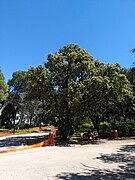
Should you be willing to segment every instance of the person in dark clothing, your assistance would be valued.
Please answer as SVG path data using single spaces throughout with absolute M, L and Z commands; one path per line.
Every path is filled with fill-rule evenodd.
M 94 133 L 92 129 L 89 129 L 87 133 L 88 139 L 89 141 L 90 139 L 94 140 Z

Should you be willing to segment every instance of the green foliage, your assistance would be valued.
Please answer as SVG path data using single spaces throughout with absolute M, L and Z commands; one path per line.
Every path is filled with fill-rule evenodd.
M 118 137 L 128 137 L 135 136 L 135 121 L 117 121 L 115 122 L 110 123 L 108 122 L 101 122 L 99 127 L 100 137 L 103 138 L 109 138 L 113 137 L 113 132 L 115 128 L 118 132 Z
M 125 74 L 131 85 L 132 86 L 134 95 L 135 95 L 135 67 L 133 62 L 133 66 L 130 68 L 125 69 L 127 68 L 125 68 L 121 69 L 121 73 Z
M 13 72 L 12 77 L 12 78 L 8 80 L 9 90 L 10 92 L 14 92 L 15 94 L 19 94 L 25 92 L 26 88 L 26 81 L 27 83 L 26 75 L 26 71 L 18 70 L 20 71 Z
M 46 68 L 41 65 L 36 66 L 38 67 L 30 67 L 30 68 L 27 73 L 27 85 L 26 89 L 25 98 L 24 97 L 25 102 L 29 102 L 29 114 L 31 114 L 32 117 L 35 116 L 34 118 L 36 123 L 37 123 L 40 125 L 43 120 L 43 123 L 47 116 L 49 116 L 52 112 L 50 111 L 54 111 L 52 109 L 52 103 L 53 105 L 52 99 L 54 90 L 52 88 L 48 78 L 48 73 L 46 69 Z M 26 106 L 27 108 L 28 106 L 28 105 Z M 33 109 L 34 111 L 31 110 Z M 33 108 L 30 108 L 31 107 Z
M 82 124 L 82 125 L 80 129 L 81 132 L 87 132 L 90 128 L 93 129 L 94 128 L 93 123 L 86 123 Z
M 9 90 L 9 95 L 7 99 L 7 101 L 10 101 L 16 108 L 17 113 L 19 113 L 22 118 L 27 111 L 28 113 L 28 107 L 26 110 L 26 104 L 24 102 L 24 96 L 26 89 L 26 81 L 27 83 L 26 75 L 26 71 L 19 70 L 15 72 L 13 72 L 12 77 L 12 78 L 8 80 Z
M 127 109 L 124 109 L 124 111 L 121 111 L 120 106 L 124 101 L 132 95 L 132 90 L 130 84 L 125 75 L 120 73 L 120 64 L 106 64 L 94 60 L 86 50 L 82 49 L 77 45 L 73 44 L 69 44 L 61 48 L 58 53 L 48 55 L 48 61 L 45 65 L 49 73 L 49 78 L 53 86 L 56 90 L 55 102 L 56 115 L 60 121 L 60 127 L 64 127 L 62 134 L 65 134 L 65 138 L 69 135 L 70 130 L 75 126 L 77 127 L 77 123 L 81 125 L 80 119 L 83 119 L 85 123 L 85 117 L 89 117 L 93 123 L 95 128 L 99 131 L 99 125 L 101 121 L 105 120 L 110 121 L 109 117 L 115 118 L 117 110 L 119 117 L 124 115 L 125 120 L 127 117 Z
M 133 88 L 134 94 L 135 96 L 135 67 L 132 67 L 131 69 L 130 67 L 127 77 L 129 80 Z
M 1 69 L 0 70 L 0 108 L 1 106 L 2 101 L 6 100 L 6 99 L 8 95 L 8 87 L 5 81 L 4 76 Z
M 19 123 L 17 126 L 17 128 L 22 129 L 28 129 L 34 127 L 34 126 L 27 123 Z
M 49 54 L 48 57 L 48 61 L 45 65 L 49 73 L 48 74 L 49 79 L 53 86 L 56 91 L 54 95 L 55 101 L 55 116 L 57 116 L 59 120 L 59 131 L 62 136 L 63 139 L 69 138 L 70 132 L 74 127 L 73 128 L 74 123 L 72 122 L 79 120 L 78 116 L 79 116 L 81 112 L 80 111 L 81 106 L 80 101 L 82 97 L 83 87 L 84 89 L 84 83 L 83 83 L 85 79 L 90 77 L 93 72 L 94 68 L 94 61 L 93 57 L 89 55 L 89 53 L 85 50 L 80 48 L 78 45 L 74 44 L 68 44 L 62 48 L 57 52 L 54 54 Z
M 113 137 L 113 129 L 111 123 L 107 122 L 101 122 L 99 126 L 99 133 L 101 138 L 108 138 Z
M 91 123 L 92 124 L 88 123 L 84 123 L 83 125 L 82 123 L 82 128 L 88 128 L 93 127 L 93 124 Z
M 120 107 L 121 102 L 125 101 L 127 97 L 133 96 L 132 95 L 132 93 L 130 85 L 125 75 L 121 74 L 119 68 L 119 64 L 108 64 L 106 65 L 97 61 L 95 61 L 95 71 L 93 71 L 93 75 L 89 78 L 86 79 L 84 83 L 85 85 L 83 93 L 83 97 L 81 102 L 82 102 L 84 106 L 83 112 L 88 113 L 94 125 L 94 126 L 97 130 L 99 133 L 99 126 L 100 122 L 106 120 L 106 121 L 110 121 L 110 117 L 115 119 L 116 112 L 119 112 L 119 117 L 122 113 Z
M 135 53 L 135 48 L 133 48 L 129 51 L 132 53 Z
M 79 130 L 80 126 L 83 130 L 88 129 L 89 125 L 83 123 L 88 123 L 92 122 L 89 127 L 93 127 L 104 137 L 109 137 L 113 135 L 113 128 L 111 123 L 116 119 L 125 120 L 130 119 L 134 119 L 135 115 L 134 81 L 134 68 L 126 70 L 121 70 L 119 64 L 105 64 L 96 60 L 84 49 L 75 44 L 68 44 L 60 49 L 58 52 L 48 55 L 48 60 L 45 64 L 45 68 L 42 64 L 35 67 L 30 67 L 28 71 L 18 71 L 14 72 L 12 78 L 8 81 L 10 93 L 9 98 L 13 99 L 13 104 L 17 105 L 17 110 L 23 119 L 24 113 L 29 119 L 31 125 L 32 121 L 38 124 L 45 123 L 48 117 L 56 117 L 58 120 L 53 122 L 59 127 L 59 132 L 63 139 L 67 139 L 75 130 Z M 15 94 L 14 98 L 12 98 L 11 94 Z M 107 122 L 100 123 L 104 121 Z
M 128 137 L 135 136 L 135 121 L 116 121 L 114 125 L 113 123 L 114 128 L 118 130 L 119 136 L 120 137 Z
M 26 93 L 26 97 L 29 99 L 36 99 L 40 100 L 40 101 L 45 99 L 48 94 L 50 89 L 49 89 L 47 76 L 47 72 L 45 68 L 41 65 L 36 66 L 38 67 L 30 67 L 30 69 L 28 70 L 26 78 L 27 78 L 27 84 Z

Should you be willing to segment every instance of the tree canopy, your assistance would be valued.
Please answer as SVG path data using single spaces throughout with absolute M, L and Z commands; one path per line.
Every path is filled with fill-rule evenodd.
M 5 81 L 4 76 L 1 69 L 0 70 L 0 107 L 2 102 L 2 101 L 6 100 L 6 99 L 8 95 L 8 87 Z
M 64 139 L 68 137 L 69 137 L 71 130 L 73 126 L 73 120 L 75 116 L 75 109 L 78 107 L 76 106 L 79 102 L 82 94 L 83 83 L 82 83 L 84 80 L 92 75 L 94 70 L 94 61 L 93 57 L 89 55 L 89 53 L 85 50 L 80 48 L 78 45 L 74 44 L 70 44 L 66 46 L 65 46 L 59 50 L 59 51 L 54 54 L 49 54 L 48 57 L 48 61 L 45 65 L 49 73 L 48 77 L 53 86 L 56 91 L 55 101 L 56 113 L 56 114 L 60 121 L 59 122 L 60 130 L 63 137 L 62 138 Z
M 26 113 L 30 120 L 30 124 L 37 121 L 39 125 L 50 118 L 57 121 L 57 125 L 62 139 L 67 139 L 75 130 L 79 129 L 79 126 L 85 122 L 89 122 L 93 124 L 95 129 L 99 130 L 100 122 L 106 121 L 108 122 L 118 120 L 122 120 L 133 119 L 135 114 L 134 81 L 134 67 L 127 69 L 121 69 L 120 64 L 105 64 L 95 59 L 84 49 L 75 44 L 71 43 L 59 49 L 56 53 L 48 55 L 47 61 L 43 65 L 39 65 L 36 67 L 31 67 L 26 71 L 22 71 L 20 70 L 13 73 L 12 78 L 8 81 L 9 89 L 9 94 L 8 99 L 12 99 L 13 104 L 17 107 L 18 112 L 22 115 L 22 119 Z M 6 99 L 7 93 L 7 87 L 2 73 L 0 73 L 1 80 L 0 99 Z
M 12 78 L 8 80 L 9 90 L 11 92 L 15 92 L 13 93 L 19 94 L 25 92 L 26 88 L 26 81 L 27 83 L 26 75 L 26 71 L 19 70 L 15 72 L 13 72 L 12 77 Z
M 98 129 L 99 123 L 105 116 L 109 116 L 108 112 L 112 104 L 115 109 L 116 103 L 121 102 L 126 96 L 130 96 L 132 94 L 129 82 L 124 74 L 120 74 L 119 65 L 117 64 L 108 64 L 106 65 L 98 61 L 94 60 L 92 56 L 84 49 L 82 49 L 77 45 L 73 44 L 69 44 L 63 47 L 59 51 L 54 54 L 48 54 L 48 61 L 45 65 L 49 73 L 49 79 L 56 90 L 56 109 L 57 115 L 60 120 L 59 124 L 61 128 L 60 129 L 64 140 L 69 136 L 74 124 L 75 120 L 79 116 L 83 118 L 89 117 L 93 122 L 96 128 Z M 78 125 L 80 123 L 77 121 Z

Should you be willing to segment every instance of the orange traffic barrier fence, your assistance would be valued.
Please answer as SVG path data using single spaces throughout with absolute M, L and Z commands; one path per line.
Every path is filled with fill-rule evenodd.
M 14 148 L 14 147 L 9 149 L 1 150 L 0 153 L 1 155 L 2 153 L 15 152 L 25 150 L 34 148 L 41 147 L 48 145 L 53 145 L 54 143 L 54 138 L 56 135 L 56 131 L 54 127 L 53 130 L 53 131 L 49 133 L 48 139 L 36 144 L 26 146 L 18 148 Z
M 13 132 L 11 131 L 2 131 L 1 133 L 0 131 L 0 136 L 3 135 L 13 134 Z

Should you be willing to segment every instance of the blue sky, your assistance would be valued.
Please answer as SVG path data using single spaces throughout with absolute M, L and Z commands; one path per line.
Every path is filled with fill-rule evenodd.
M 124 67 L 130 67 L 135 60 L 135 55 L 129 52 L 129 50 L 135 47 L 135 0 L 0 0 L 0 66 L 5 77 L 6 81 L 12 77 L 12 73 L 18 70 L 27 70 L 31 66 L 36 66 L 46 61 L 48 54 L 57 52 L 60 48 L 69 43 L 77 43 L 81 48 L 85 48 L 94 58 L 106 63 L 120 63 Z

